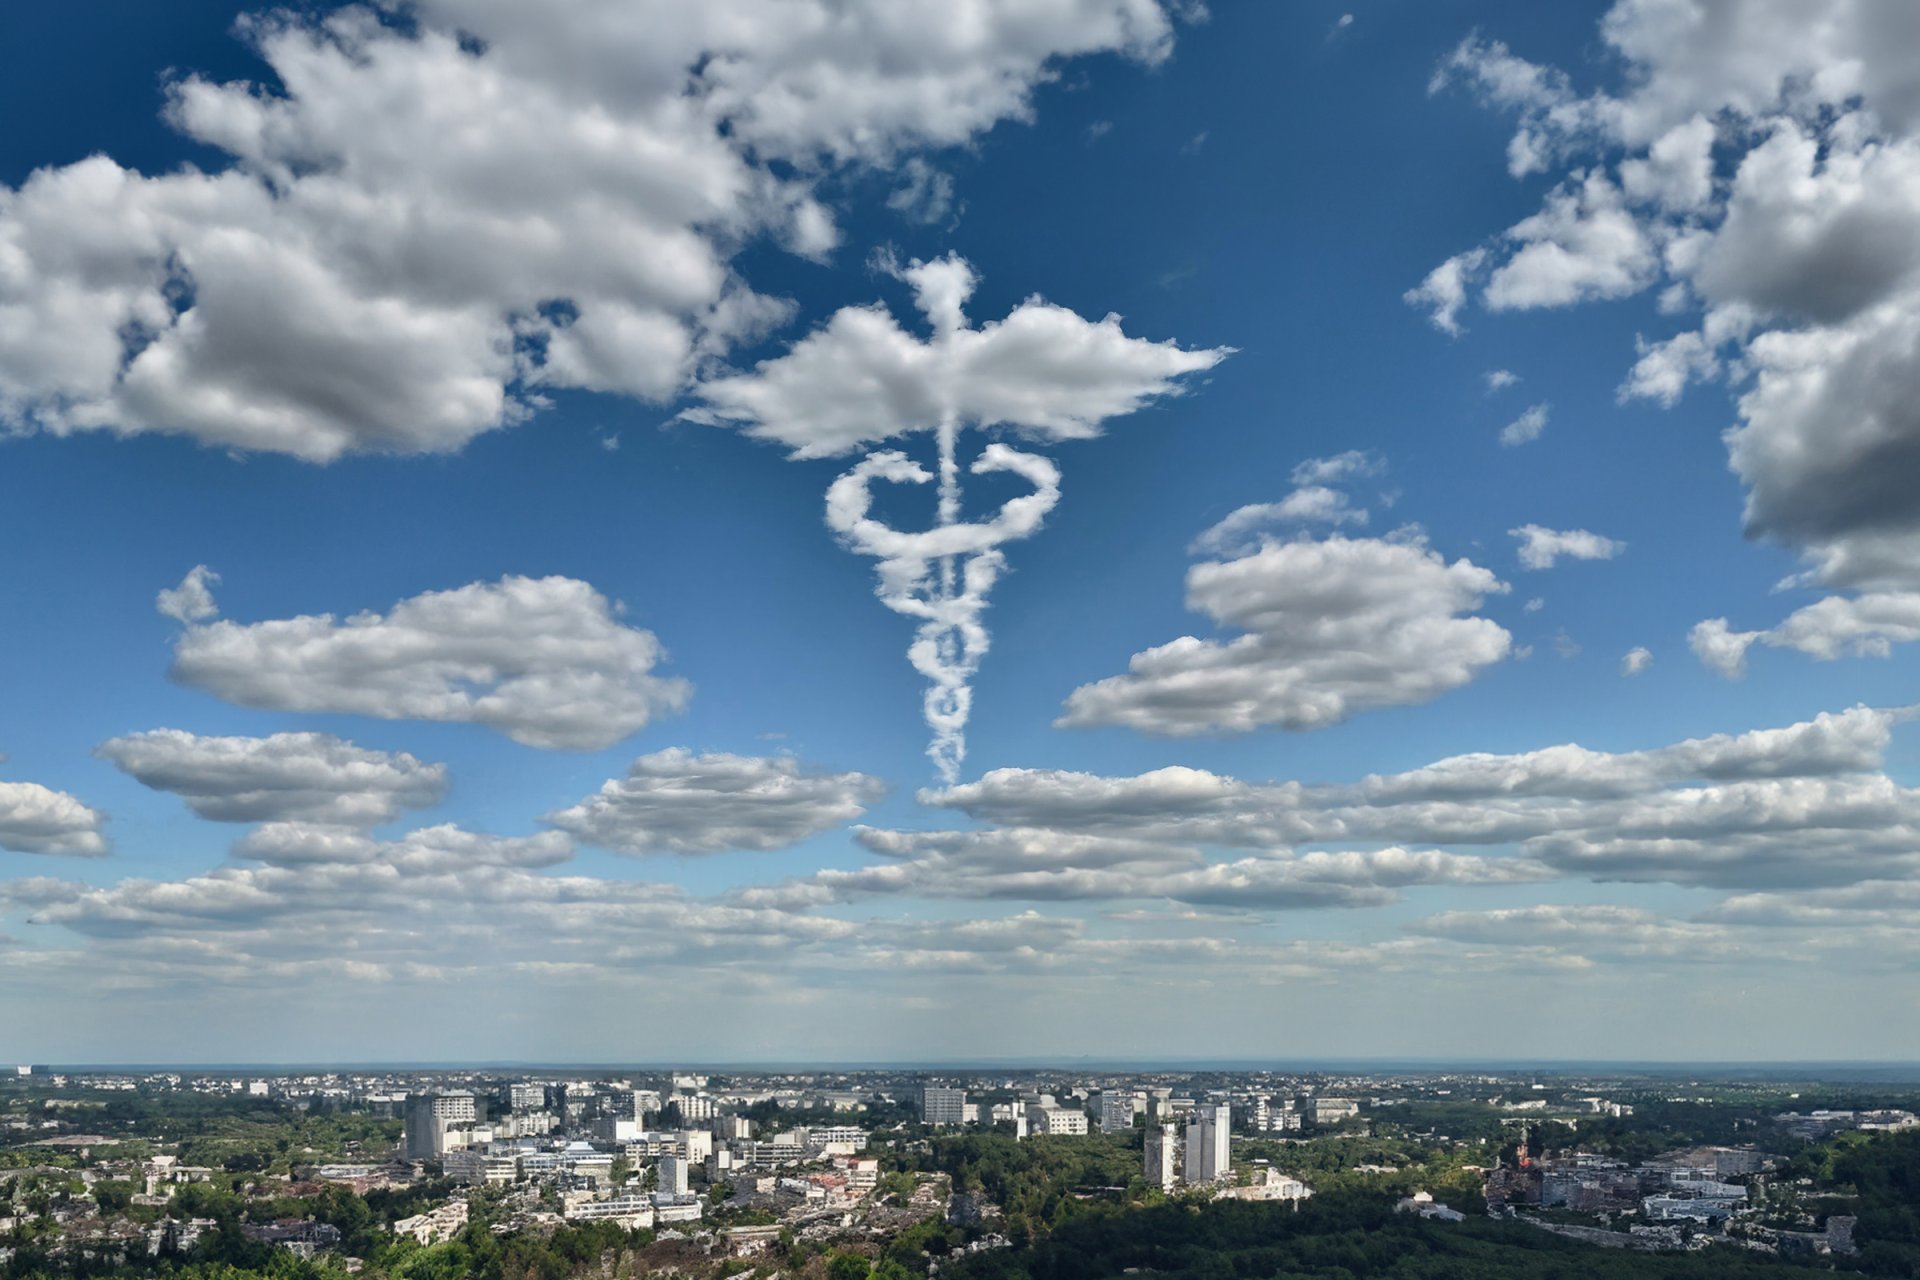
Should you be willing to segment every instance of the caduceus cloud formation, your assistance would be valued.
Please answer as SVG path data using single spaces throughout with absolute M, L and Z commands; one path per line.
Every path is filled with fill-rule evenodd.
M 1104 421 L 1179 391 L 1179 378 L 1217 364 L 1231 349 L 1183 350 L 1175 344 L 1127 337 L 1112 314 L 1097 322 L 1032 297 L 1002 320 L 971 328 L 963 309 L 978 280 L 970 264 L 955 255 L 898 269 L 933 331 L 925 341 L 904 330 L 884 306 L 844 308 L 788 352 L 746 374 L 709 381 L 699 389 L 705 404 L 683 415 L 694 421 L 735 427 L 790 447 L 794 458 L 828 457 L 917 432 L 932 432 L 938 448 L 937 474 L 897 449 L 877 449 L 828 488 L 826 521 L 849 549 L 878 558 L 879 598 L 889 608 L 919 621 L 909 660 L 929 681 L 924 712 L 934 736 L 928 753 L 947 782 L 958 779 L 974 676 L 989 645 L 983 618 L 988 594 L 1005 566 L 1003 545 L 1034 534 L 1060 497 L 1060 472 L 1050 459 L 994 439 L 966 469 L 972 473 L 1011 472 L 1033 487 L 984 520 L 963 520 L 961 434 L 967 428 L 1011 430 L 1026 439 L 1052 442 L 1097 437 Z M 873 517 L 871 485 L 875 480 L 920 485 L 938 482 L 935 522 L 922 532 L 900 531 Z

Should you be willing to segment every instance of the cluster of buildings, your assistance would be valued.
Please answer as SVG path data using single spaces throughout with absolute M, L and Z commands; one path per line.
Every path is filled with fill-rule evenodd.
M 918 1091 L 922 1121 L 937 1127 L 1012 1123 L 1018 1138 L 1039 1134 L 1086 1134 L 1095 1126 L 1103 1133 L 1128 1132 L 1143 1123 L 1150 1129 L 1156 1125 L 1179 1124 L 1205 1106 L 1239 1107 L 1249 1130 L 1261 1133 L 1331 1128 L 1360 1115 L 1361 1103 L 1354 1098 L 1324 1094 L 1235 1090 L 1210 1091 L 1204 1101 L 1177 1092 L 1173 1086 L 1132 1087 L 1110 1084 L 1088 1091 L 1081 1102 L 1062 1104 L 1055 1093 L 1023 1090 L 1014 1101 L 974 1101 L 964 1087 L 924 1083 Z
M 1486 1194 L 1492 1210 L 1521 1205 L 1564 1208 L 1599 1214 L 1640 1213 L 1648 1222 L 1685 1221 L 1709 1224 L 1725 1221 L 1750 1204 L 1749 1181 L 1775 1167 L 1773 1158 L 1752 1147 L 1708 1146 L 1679 1150 L 1637 1165 L 1587 1151 L 1564 1152 L 1521 1162 L 1519 1167 L 1497 1169 L 1489 1177 Z
M 1817 1140 L 1844 1131 L 1898 1132 L 1920 1127 L 1920 1119 L 1911 1111 L 1890 1109 L 1872 1110 L 1833 1110 L 1817 1109 L 1807 1113 L 1789 1112 L 1773 1116 L 1773 1122 L 1791 1135 L 1810 1140 Z
M 443 1089 L 408 1097 L 403 1105 L 405 1159 L 438 1163 L 447 1177 L 467 1186 L 511 1187 L 532 1184 L 551 1191 L 566 1219 L 611 1220 L 628 1227 L 664 1226 L 698 1221 L 705 1211 L 696 1185 L 727 1186 L 737 1195 L 783 1197 L 795 1202 L 853 1202 L 871 1192 L 878 1183 L 878 1160 L 864 1155 L 870 1131 L 848 1124 L 799 1126 L 756 1136 L 753 1122 L 703 1090 L 704 1080 L 688 1076 L 664 1091 L 606 1082 L 508 1083 L 489 1096 L 470 1089 Z M 412 1235 L 442 1237 L 459 1224 L 423 1220 L 407 1224 Z M 370 1170 L 342 1168 L 330 1171 L 353 1178 Z

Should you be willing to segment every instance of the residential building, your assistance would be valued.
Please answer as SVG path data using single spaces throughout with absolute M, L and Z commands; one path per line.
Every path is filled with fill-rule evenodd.
M 443 1158 L 443 1166 L 446 1176 L 464 1185 L 510 1185 L 517 1181 L 520 1161 L 515 1153 L 498 1153 L 477 1149 L 449 1151 Z
M 1149 1183 L 1163 1190 L 1171 1189 L 1176 1179 L 1176 1155 L 1179 1143 L 1175 1131 L 1151 1122 L 1145 1132 L 1145 1161 L 1144 1176 Z
M 966 1095 L 964 1089 L 927 1085 L 921 1089 L 921 1113 L 923 1123 L 934 1126 L 956 1126 L 965 1123 L 964 1110 L 966 1103 Z
M 564 1216 L 569 1220 L 591 1220 L 612 1221 L 629 1229 L 651 1227 L 656 1219 L 653 1203 L 646 1196 L 626 1195 L 602 1200 L 576 1200 L 565 1205 Z
M 1135 1115 L 1142 1104 L 1139 1095 L 1131 1091 L 1108 1089 L 1100 1092 L 1098 1113 L 1100 1129 L 1105 1133 L 1124 1132 L 1131 1130 Z
M 670 1194 L 677 1198 L 689 1194 L 689 1159 L 682 1155 L 662 1155 L 656 1163 L 657 1191 L 662 1194 Z
M 474 1124 L 478 1117 L 474 1096 L 467 1091 L 411 1096 L 406 1105 L 405 1144 L 407 1159 L 422 1160 L 439 1158 L 452 1148 L 447 1139 L 448 1130 L 456 1126 Z
M 1213 1182 L 1228 1176 L 1231 1167 L 1230 1154 L 1231 1115 L 1228 1103 L 1196 1106 L 1186 1128 L 1185 1149 L 1185 1178 L 1190 1185 Z
M 1360 1104 L 1353 1099 L 1334 1097 L 1316 1097 L 1311 1102 L 1313 1121 L 1316 1126 L 1332 1125 L 1356 1116 L 1360 1110 Z
M 1089 1131 L 1088 1118 L 1084 1111 L 1059 1107 L 1055 1105 L 1040 1104 L 1028 1106 L 1026 1110 L 1027 1132 L 1034 1135 L 1066 1135 L 1085 1136 Z
M 423 1245 L 430 1245 L 453 1237 L 466 1225 L 468 1218 L 468 1204 L 463 1200 L 456 1200 L 429 1212 L 396 1221 L 391 1227 L 395 1235 L 410 1236 Z

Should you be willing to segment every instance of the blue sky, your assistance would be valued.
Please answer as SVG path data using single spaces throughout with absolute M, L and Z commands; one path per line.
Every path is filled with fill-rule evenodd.
M 1880 13 L 1835 0 L 1822 46 L 1770 8 L 1734 41 L 1721 3 L 1163 5 L 1150 0 L 1001 5 L 971 29 L 855 4 L 819 39 L 820 5 L 715 4 L 706 16 L 570 1 L 540 30 L 490 0 L 436 0 L 380 18 L 318 4 L 271 22 L 229 4 L 0 15 L 0 541 L 0 753 L 0 1052 L 35 1060 L 1286 1055 L 1912 1057 L 1920 894 L 1911 641 L 1920 637 L 1919 510 L 1900 485 L 1914 447 L 1920 140 Z M 945 404 L 963 469 L 992 441 L 1059 467 L 1042 528 L 970 552 L 1001 556 L 953 778 L 931 763 L 909 619 L 876 597 L 876 561 L 822 519 L 829 485 L 880 449 L 935 465 L 934 420 L 903 405 Z M 967 473 L 953 527 L 981 522 L 1029 481 Z M 936 526 L 932 484 L 874 500 L 893 529 Z M 966 320 L 938 337 L 928 290 L 959 282 Z M 1562 553 L 1539 568 L 1522 558 L 1527 526 Z M 829 435 L 846 414 L 886 420 L 856 440 Z M 1522 1030 L 1492 989 L 1546 1010 Z M 209 589 L 155 605 L 200 565 Z

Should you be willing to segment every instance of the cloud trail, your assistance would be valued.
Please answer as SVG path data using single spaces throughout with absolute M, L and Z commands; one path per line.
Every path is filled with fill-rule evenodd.
M 1035 297 L 1020 304 L 1005 319 L 973 326 L 964 311 L 979 279 L 965 258 L 950 256 L 885 268 L 908 286 L 932 333 L 926 340 L 903 330 L 883 306 L 846 307 L 784 354 L 747 372 L 711 379 L 698 389 L 704 403 L 680 415 L 687 422 L 732 427 L 786 445 L 797 459 L 832 456 L 922 432 L 935 436 L 937 463 L 932 471 L 898 448 L 875 449 L 831 484 L 825 519 L 845 547 L 878 560 L 878 597 L 888 608 L 919 621 L 908 659 L 929 682 L 923 708 L 932 736 L 928 754 L 947 783 L 958 780 L 974 681 L 990 642 L 984 619 L 988 596 L 1007 566 L 1002 546 L 1034 534 L 1060 499 L 1060 471 L 1047 457 L 992 439 L 963 471 L 962 436 L 968 430 L 1010 429 L 1025 438 L 1053 442 L 1097 437 L 1104 421 L 1181 393 L 1181 377 L 1213 367 L 1230 348 L 1191 350 L 1127 336 L 1114 315 L 1096 322 Z M 875 516 L 872 485 L 876 482 L 936 487 L 934 521 L 921 532 L 896 529 Z M 1010 474 L 1032 486 L 983 520 L 964 519 L 964 475 Z

